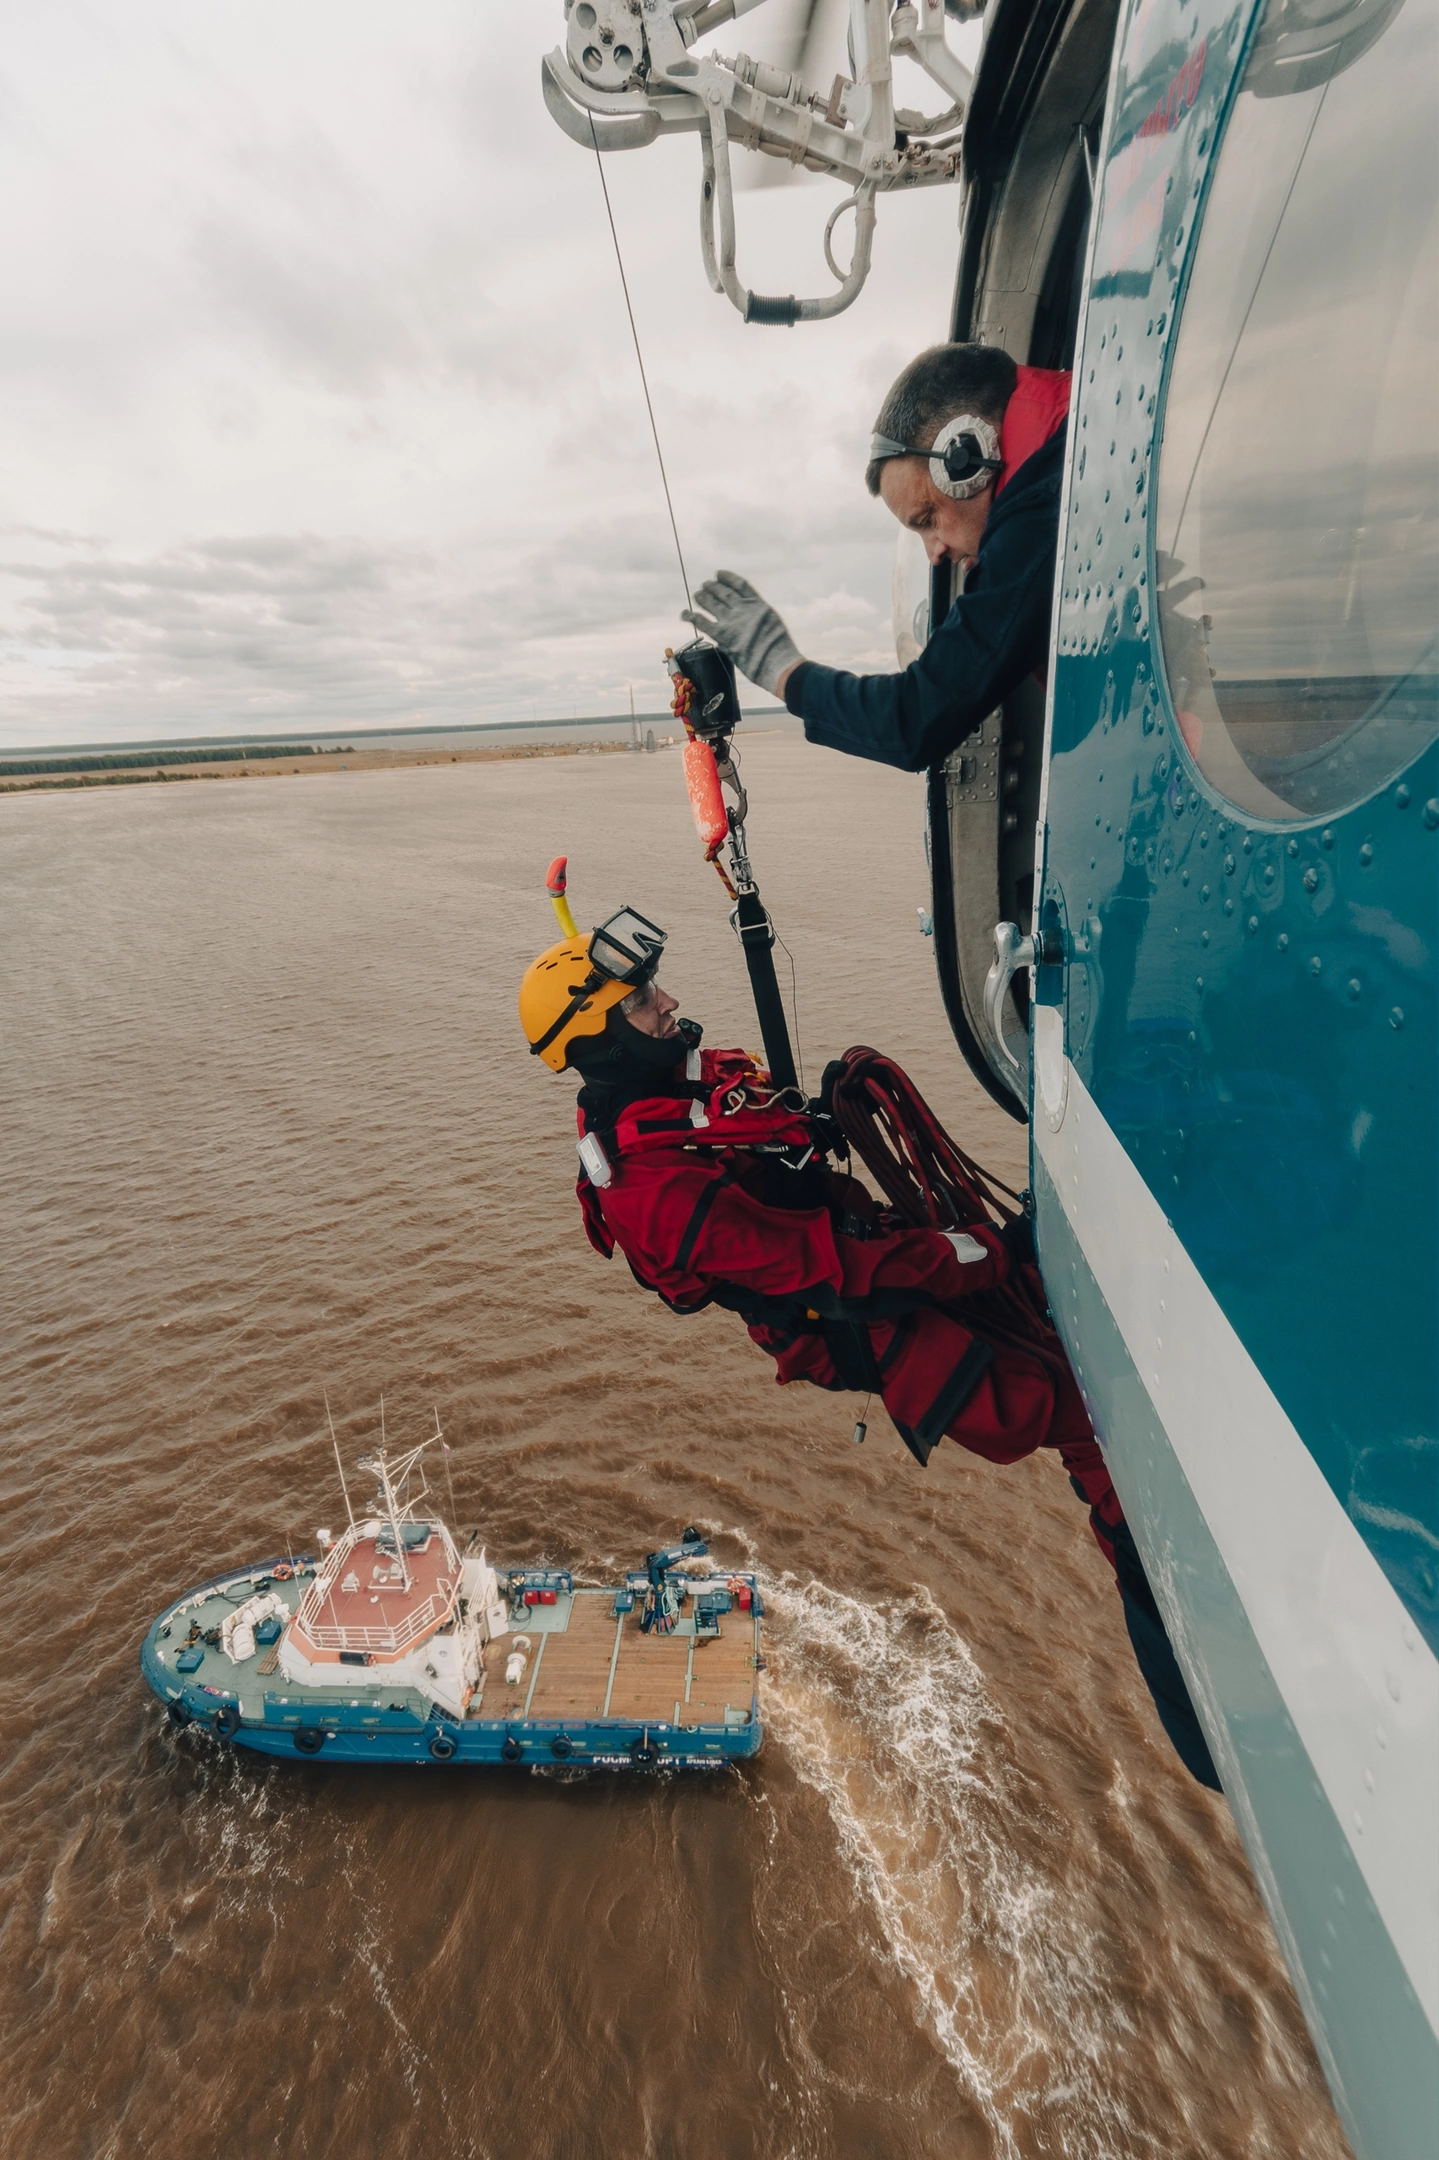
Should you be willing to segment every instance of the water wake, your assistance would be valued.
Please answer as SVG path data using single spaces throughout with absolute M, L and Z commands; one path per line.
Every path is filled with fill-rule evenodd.
M 1066 1898 L 1056 1875 L 1054 1846 L 1064 1834 L 1014 1760 L 1003 1719 L 964 1640 L 923 1587 L 902 1599 L 868 1604 L 829 1585 L 784 1575 L 766 1585 L 780 1658 L 767 1703 L 771 1734 L 803 1783 L 822 1796 L 842 1863 L 897 1970 L 914 1991 L 921 2019 L 990 2130 L 994 2152 L 1009 2160 L 1055 2146 L 1036 2134 L 1042 2122 L 1073 2160 L 1106 2160 L 1158 2150 L 1117 2095 L 1121 2024 L 1096 1961 L 1085 1901 Z

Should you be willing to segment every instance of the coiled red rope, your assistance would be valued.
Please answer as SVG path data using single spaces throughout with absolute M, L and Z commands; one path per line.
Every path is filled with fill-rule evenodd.
M 979 1224 L 1002 1231 L 1021 1221 L 1024 1211 L 1017 1193 L 982 1168 L 946 1131 L 905 1072 L 894 1061 L 867 1047 L 856 1046 L 844 1053 L 827 1097 L 836 1123 L 899 1217 L 914 1227 L 961 1231 Z M 979 1330 L 987 1339 L 1036 1358 L 1055 1369 L 1067 1367 L 1067 1358 L 1050 1318 L 1043 1282 L 1036 1265 L 1020 1260 L 1003 1286 L 977 1294 L 970 1302 Z
M 964 1229 L 980 1221 L 1001 1229 L 1023 1213 L 1016 1193 L 983 1170 L 943 1128 L 906 1073 L 894 1061 L 864 1046 L 855 1046 L 843 1054 L 831 1097 L 836 1121 L 897 1212 L 916 1228 Z

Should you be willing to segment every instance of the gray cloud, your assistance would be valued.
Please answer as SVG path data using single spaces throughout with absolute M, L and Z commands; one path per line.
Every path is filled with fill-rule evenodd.
M 622 710 L 628 681 L 662 694 L 661 651 L 681 633 L 679 582 L 594 164 L 555 130 L 538 97 L 538 58 L 562 33 L 559 0 L 524 0 L 501 39 L 466 0 L 403 15 L 377 0 L 251 0 L 242 14 L 141 0 L 120 19 L 93 0 L 66 0 L 15 24 L 0 99 L 15 121 L 0 149 L 0 176 L 25 213 L 0 229 L 8 324 L 0 371 L 9 418 L 0 558 L 0 743 L 511 717 L 534 711 Z M 914 348 L 942 333 L 954 255 L 953 198 L 884 205 L 870 292 L 835 325 L 786 333 L 748 328 L 704 285 L 696 242 L 697 150 L 681 139 L 606 165 L 692 578 L 723 564 L 746 571 L 839 664 L 885 665 L 893 527 L 861 488 L 864 441 L 882 390 Z M 795 188 L 744 200 L 740 240 L 749 276 L 773 290 L 824 286 L 817 240 L 832 190 Z

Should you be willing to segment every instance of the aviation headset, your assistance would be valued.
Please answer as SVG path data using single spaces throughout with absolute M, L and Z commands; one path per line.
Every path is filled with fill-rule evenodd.
M 927 451 L 877 434 L 871 440 L 870 463 L 905 457 L 926 458 L 932 483 L 945 495 L 956 500 L 968 500 L 981 492 L 992 475 L 1002 470 L 999 435 L 992 423 L 973 413 L 961 413 L 944 425 Z

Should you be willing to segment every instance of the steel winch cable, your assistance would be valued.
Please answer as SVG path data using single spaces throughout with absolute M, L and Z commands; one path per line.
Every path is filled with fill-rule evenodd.
M 687 609 L 693 610 L 693 602 L 669 484 L 626 275 L 594 121 L 592 113 L 589 122 L 602 190 L 654 445 L 678 560 Z
M 589 117 L 590 131 L 641 383 L 688 610 L 693 611 L 693 601 L 645 365 L 595 125 L 592 113 Z M 793 956 L 778 935 L 769 917 L 771 933 L 787 956 L 791 973 L 791 1006 L 795 1023 L 795 1040 L 798 1044 L 797 978 Z M 674 714 L 682 721 L 688 736 L 694 739 L 697 734 L 688 713 L 687 694 L 680 688 L 686 678 L 677 678 Z M 718 838 L 707 854 L 733 899 L 739 899 L 717 853 L 722 842 Z

